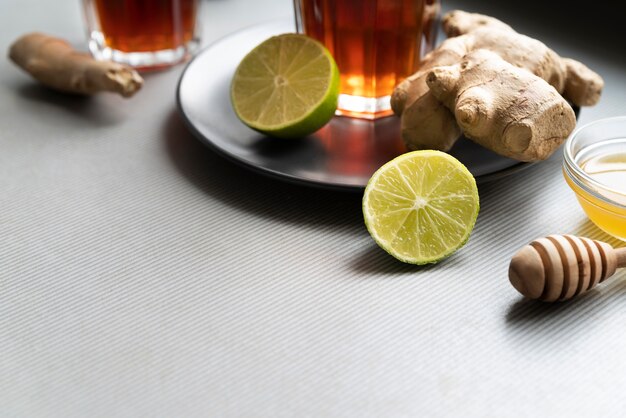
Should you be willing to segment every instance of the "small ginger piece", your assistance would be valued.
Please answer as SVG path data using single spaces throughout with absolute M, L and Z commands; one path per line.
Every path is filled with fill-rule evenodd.
M 43 84 L 47 86 L 60 91 L 86 95 L 90 95 L 103 91 L 115 92 L 125 97 L 130 97 L 142 87 L 143 79 L 135 70 L 120 64 L 109 61 L 97 61 L 88 54 L 76 51 L 69 44 L 63 40 L 40 33 L 31 33 L 21 37 L 10 46 L 9 57 L 20 67 L 26 71 Z
M 457 122 L 466 136 L 481 145 L 503 156 L 522 161 L 536 161 L 548 158 L 572 132 L 576 123 L 576 117 L 571 107 L 555 88 L 542 79 L 527 71 L 510 64 L 491 51 L 481 49 L 470 53 L 459 63 L 451 66 L 437 67 L 430 71 L 427 78 L 427 83 L 433 94 L 453 112 Z

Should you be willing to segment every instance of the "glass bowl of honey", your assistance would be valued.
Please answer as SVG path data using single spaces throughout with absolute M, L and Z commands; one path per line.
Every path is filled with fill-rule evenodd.
M 591 221 L 604 231 L 617 238 L 626 241 L 626 115 L 598 120 L 581 127 L 574 132 L 566 142 L 564 152 L 563 174 L 568 184 L 575 193 L 581 206 Z

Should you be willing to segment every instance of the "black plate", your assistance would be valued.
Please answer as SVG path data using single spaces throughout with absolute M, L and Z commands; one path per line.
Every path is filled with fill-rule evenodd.
M 239 121 L 232 109 L 229 94 L 230 81 L 238 64 L 251 49 L 270 36 L 295 30 L 293 22 L 281 20 L 246 28 L 219 40 L 201 51 L 186 67 L 179 82 L 177 94 L 179 110 L 195 135 L 204 143 L 226 157 L 258 172 L 285 180 L 324 188 L 362 190 L 375 170 L 388 161 L 406 151 L 400 137 L 399 119 L 394 116 L 380 119 L 375 122 L 336 116 L 328 125 L 309 137 L 296 140 L 283 140 L 264 136 L 250 129 Z M 529 164 L 502 157 L 462 137 L 449 153 L 462 161 L 478 181 L 489 180 L 518 171 Z

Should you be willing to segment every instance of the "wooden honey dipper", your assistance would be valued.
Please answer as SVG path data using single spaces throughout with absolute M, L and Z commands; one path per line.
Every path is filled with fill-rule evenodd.
M 614 274 L 618 267 L 626 267 L 626 248 L 615 249 L 607 243 L 570 235 L 551 235 L 544 238 L 540 238 L 523 247 L 512 258 L 509 269 L 509 279 L 511 283 L 520 293 L 529 298 L 550 302 L 569 299 L 577 295 L 587 291 Z

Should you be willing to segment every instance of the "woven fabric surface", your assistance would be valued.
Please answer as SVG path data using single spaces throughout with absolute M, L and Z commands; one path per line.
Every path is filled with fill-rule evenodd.
M 618 244 L 588 222 L 561 176 L 561 153 L 512 176 L 480 185 L 481 211 L 471 239 L 463 249 L 438 265 L 425 267 L 402 265 L 376 246 L 363 226 L 359 194 L 326 191 L 281 183 L 235 166 L 204 147 L 189 133 L 176 112 L 174 92 L 182 67 L 146 75 L 146 87 L 129 101 L 108 94 L 91 98 L 70 97 L 43 89 L 3 58 L 0 62 L 0 417 L 393 417 L 619 416 L 625 406 L 626 372 L 624 322 L 626 314 L 626 276 L 619 272 L 614 280 L 567 304 L 545 305 L 523 300 L 507 281 L 509 257 L 529 240 L 552 233 L 573 233 Z M 79 46 L 85 44 L 78 1 L 47 2 L 3 0 L 0 16 L 0 49 L 6 51 L 10 41 L 33 28 L 60 36 Z M 249 24 L 291 15 L 291 1 L 216 0 L 203 2 L 204 44 Z M 626 75 L 623 62 L 555 36 L 553 45 L 558 51 L 585 61 L 604 76 L 608 86 L 599 106 L 581 112 L 580 123 L 626 113 Z M 447 2 L 446 8 L 463 7 L 461 3 Z

